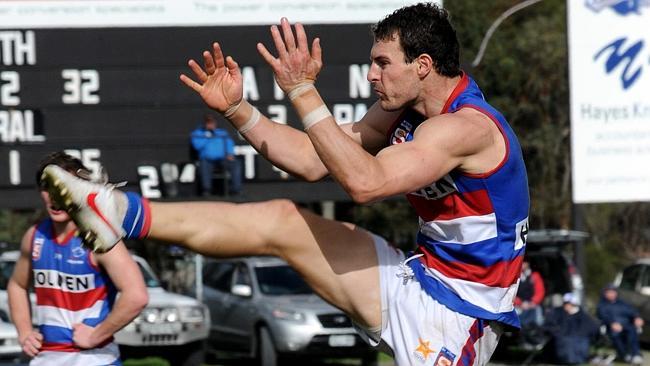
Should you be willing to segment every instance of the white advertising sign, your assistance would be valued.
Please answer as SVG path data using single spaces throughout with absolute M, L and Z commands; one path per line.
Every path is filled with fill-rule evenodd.
M 650 201 L 650 0 L 567 0 L 568 7 L 571 105 L 571 121 L 573 180 L 573 202 L 580 203 L 642 201 Z
M 167 26 L 215 26 L 277 24 L 282 16 L 294 22 L 326 24 L 333 23 L 375 23 L 397 8 L 419 2 L 410 0 L 225 0 L 56 0 L 27 1 L 23 0 L 1 0 L 0 5 L 0 28 L 76 28 L 99 27 L 144 27 Z

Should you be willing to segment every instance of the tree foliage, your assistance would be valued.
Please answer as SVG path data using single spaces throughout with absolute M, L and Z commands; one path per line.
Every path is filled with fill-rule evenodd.
M 0 210 L 0 242 L 4 242 L 7 243 L 7 247 L 2 249 L 18 249 L 22 237 L 28 228 L 36 222 L 40 216 L 42 218 L 42 211 L 34 211 L 32 210 L 22 211 Z
M 518 135 L 523 149 L 529 175 L 531 202 L 531 228 L 567 227 L 571 226 L 570 147 L 569 91 L 568 85 L 565 2 L 561 0 L 546 0 L 512 14 L 499 26 L 490 41 L 482 61 L 476 68 L 468 70 L 483 90 L 488 101 L 502 111 Z M 476 55 L 484 33 L 499 15 L 520 1 L 504 0 L 486 2 L 457 0 L 446 2 L 453 18 L 462 47 L 463 63 L 469 65 Z

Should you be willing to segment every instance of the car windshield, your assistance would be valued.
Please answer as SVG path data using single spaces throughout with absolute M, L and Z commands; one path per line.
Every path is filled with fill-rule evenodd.
M 7 284 L 13 272 L 14 266 L 15 266 L 15 262 L 11 261 L 4 261 L 0 262 L 0 290 L 6 290 Z
M 140 263 L 136 261 L 136 262 L 142 273 L 146 286 L 150 288 L 160 287 L 161 286 L 157 278 L 140 264 Z
M 273 266 L 257 267 L 255 271 L 260 289 L 263 294 L 271 296 L 286 295 L 313 294 L 312 290 L 299 275 L 297 272 L 287 265 L 282 265 L 280 266 Z

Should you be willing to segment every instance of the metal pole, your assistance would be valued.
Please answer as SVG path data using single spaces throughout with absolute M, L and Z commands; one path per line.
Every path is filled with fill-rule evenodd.
M 485 52 L 488 43 L 493 34 L 498 26 L 508 17 L 514 13 L 524 8 L 539 2 L 543 0 L 526 0 L 510 8 L 500 15 L 490 27 L 486 33 L 482 41 L 478 52 L 475 59 L 472 63 L 472 67 L 475 67 L 479 65 Z
M 202 274 L 203 260 L 203 256 L 197 253 L 194 258 L 195 264 L 195 282 L 196 298 L 199 302 L 203 302 L 203 283 Z

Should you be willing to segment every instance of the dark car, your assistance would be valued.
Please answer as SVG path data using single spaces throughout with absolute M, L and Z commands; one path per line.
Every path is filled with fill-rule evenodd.
M 584 296 L 584 290 L 581 272 L 576 264 L 580 262 L 583 241 L 589 236 L 584 232 L 568 230 L 532 230 L 527 234 L 525 260 L 529 262 L 532 270 L 539 272 L 544 282 L 545 296 L 542 305 L 545 313 L 553 308 L 562 305 L 563 294 L 572 293 L 581 303 Z M 498 355 L 503 355 L 506 350 L 512 347 L 523 347 L 538 350 L 544 346 L 546 339 L 540 327 L 526 330 L 506 332 L 501 339 L 497 350 Z M 523 332 L 535 332 L 535 334 L 527 334 Z
M 258 360 L 258 364 L 266 366 L 279 364 L 278 360 L 282 357 L 337 358 L 360 358 L 363 365 L 376 365 L 378 354 L 357 335 L 350 320 L 346 315 L 317 296 L 298 274 L 284 261 L 275 257 L 247 257 L 224 260 L 208 260 L 203 267 L 203 300 L 208 306 L 212 322 L 209 339 L 209 349 L 218 356 L 226 353 L 230 356 L 234 353 Z
M 531 230 L 527 237 L 526 252 L 525 257 L 530 264 L 532 269 L 539 272 L 544 281 L 545 289 L 545 299 L 543 304 L 546 310 L 562 305 L 562 298 L 565 293 L 573 293 L 581 304 L 584 298 L 584 286 L 580 268 L 582 245 L 588 234 L 580 231 L 564 230 Z

